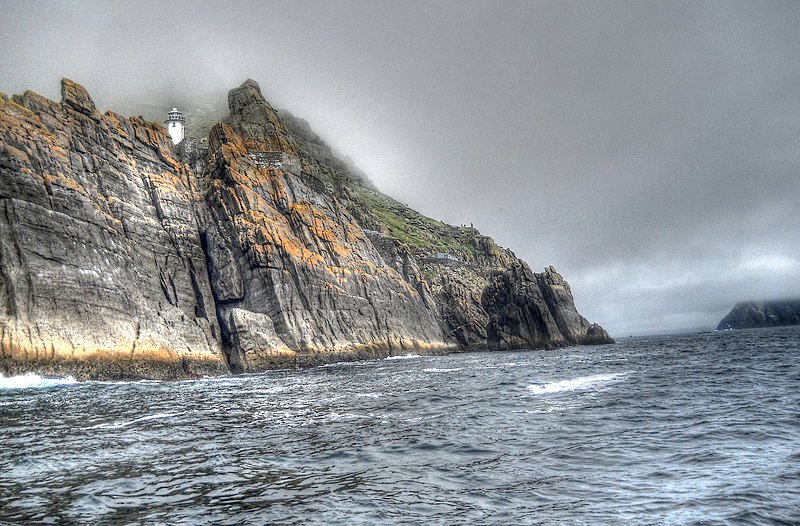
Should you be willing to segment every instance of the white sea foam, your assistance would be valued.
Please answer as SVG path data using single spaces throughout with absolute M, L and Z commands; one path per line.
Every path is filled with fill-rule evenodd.
M 392 356 L 386 357 L 385 360 L 401 360 L 408 359 L 421 358 L 422 356 L 418 354 L 405 354 L 407 355 L 402 355 Z
M 110 429 L 114 429 L 126 427 L 137 423 L 154 420 L 160 420 L 179 415 L 183 413 L 178 412 L 174 413 L 158 413 L 151 415 L 145 416 L 128 421 L 124 421 L 113 423 L 106 423 L 97 425 L 90 428 L 91 429 L 101 428 Z
M 318 366 L 318 368 L 327 368 L 350 367 L 359 367 L 367 365 L 374 364 L 377 360 L 355 360 L 353 361 L 346 361 L 334 362 Z
M 87 381 L 87 383 L 99 385 L 129 385 L 142 384 L 159 383 L 162 381 L 150 379 L 141 379 L 139 380 L 93 380 Z
M 573 379 L 556 381 L 543 384 L 533 384 L 526 386 L 530 391 L 537 394 L 549 394 L 567 391 L 588 389 L 595 388 L 621 381 L 627 373 L 612 373 L 608 374 L 602 374 L 579 377 Z
M 32 373 L 27 373 L 23 375 L 8 377 L 0 374 L 0 389 L 16 389 L 41 388 L 65 385 L 77 384 L 77 380 L 71 376 L 60 378 L 48 378 Z

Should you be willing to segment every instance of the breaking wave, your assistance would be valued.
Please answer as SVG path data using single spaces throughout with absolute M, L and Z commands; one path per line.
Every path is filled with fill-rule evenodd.
M 173 413 L 166 412 L 162 413 L 158 413 L 141 417 L 131 420 L 112 423 L 105 423 L 91 427 L 90 429 L 114 429 L 126 427 L 137 423 L 156 420 L 158 421 L 183 414 L 182 412 Z
M 551 382 L 544 384 L 532 384 L 527 386 L 528 390 L 537 394 L 549 394 L 575 390 L 590 389 L 621 381 L 626 373 L 612 373 L 608 374 L 604 374 L 585 376 L 567 380 L 563 380 Z
M 79 382 L 74 377 L 70 376 L 59 378 L 51 378 L 45 377 L 32 373 L 27 373 L 23 375 L 7 377 L 0 373 L 0 389 L 18 389 L 41 388 L 75 384 Z

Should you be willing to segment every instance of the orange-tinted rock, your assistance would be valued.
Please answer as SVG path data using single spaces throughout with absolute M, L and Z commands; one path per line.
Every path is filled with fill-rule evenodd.
M 213 242 L 208 243 L 211 275 L 230 276 L 213 283 L 224 332 L 229 336 L 230 363 L 239 363 L 242 370 L 257 370 L 264 357 L 248 342 L 257 341 L 267 333 L 276 353 L 286 348 L 299 353 L 358 350 L 371 345 L 387 352 L 408 351 L 422 346 L 450 348 L 431 309 L 397 271 L 387 265 L 363 231 L 329 192 L 320 191 L 319 181 L 295 164 L 283 167 L 263 166 L 252 157 L 252 153 L 277 150 L 296 159 L 299 149 L 272 108 L 264 100 L 256 84 L 250 80 L 228 94 L 232 117 L 212 130 L 209 149 L 214 165 L 203 189 L 213 227 L 203 234 Z

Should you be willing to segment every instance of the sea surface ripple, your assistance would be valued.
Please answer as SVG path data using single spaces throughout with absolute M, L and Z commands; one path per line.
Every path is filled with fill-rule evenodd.
M 0 378 L 0 522 L 4 524 L 670 524 L 800 524 L 800 327 L 629 339 L 613 345 L 542 351 L 463 354 L 337 364 L 312 369 L 179 382 L 76 382 L 72 379 Z

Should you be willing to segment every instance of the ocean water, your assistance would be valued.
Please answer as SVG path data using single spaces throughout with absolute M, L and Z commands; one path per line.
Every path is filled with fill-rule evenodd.
M 81 383 L 71 379 L 49 380 L 33 376 L 0 379 L 0 522 L 4 524 L 506 524 L 800 524 L 800 327 L 626 339 L 614 345 L 542 351 L 465 354 L 436 357 L 416 356 L 185 382 Z

